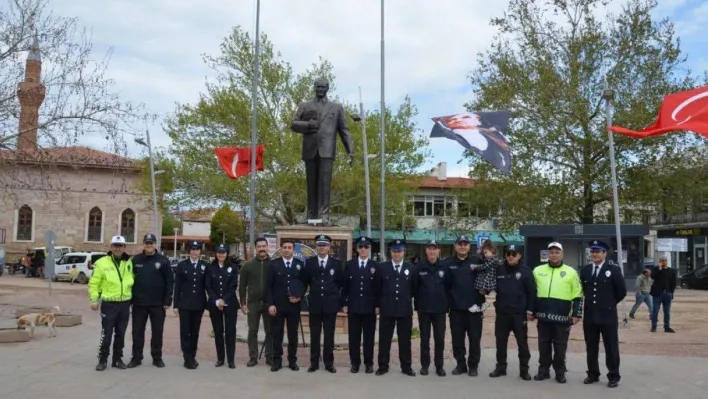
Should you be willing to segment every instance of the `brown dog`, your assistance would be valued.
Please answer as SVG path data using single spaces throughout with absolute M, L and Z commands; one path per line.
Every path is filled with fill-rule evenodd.
M 29 336 L 33 338 L 35 327 L 37 326 L 46 325 L 49 330 L 49 337 L 56 337 L 56 330 L 55 323 L 56 319 L 55 314 L 60 312 L 60 308 L 58 306 L 53 308 L 50 313 L 33 313 L 22 316 L 17 321 L 17 329 L 23 329 L 30 328 L 30 332 Z

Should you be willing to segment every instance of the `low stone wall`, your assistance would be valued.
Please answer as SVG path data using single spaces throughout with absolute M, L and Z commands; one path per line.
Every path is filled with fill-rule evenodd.
M 15 328 L 0 328 L 0 343 L 28 342 L 30 339 L 29 330 L 23 330 Z
M 55 314 L 56 319 L 55 324 L 56 327 L 71 327 L 76 326 L 82 324 L 82 315 L 77 315 L 66 313 L 61 314 Z

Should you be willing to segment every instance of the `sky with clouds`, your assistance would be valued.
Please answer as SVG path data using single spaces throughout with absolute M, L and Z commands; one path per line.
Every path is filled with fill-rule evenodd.
M 81 24 L 92 30 L 96 59 L 113 47 L 113 56 L 108 72 L 124 100 L 145 103 L 150 112 L 164 115 L 174 110 L 174 104 L 195 102 L 205 82 L 214 75 L 202 62 L 201 54 L 217 54 L 219 45 L 235 24 L 250 32 L 255 32 L 255 0 L 79 0 L 49 0 L 55 14 L 79 18 Z M 419 126 L 427 134 L 432 124 L 431 117 L 462 111 L 464 103 L 471 98 L 471 89 L 466 77 L 475 64 L 476 54 L 486 49 L 496 31 L 488 24 L 491 17 L 502 16 L 509 2 L 505 0 L 385 0 L 386 80 L 385 91 L 387 104 L 395 106 L 408 94 L 420 110 Z M 378 110 L 380 98 L 380 0 L 262 0 L 261 5 L 261 28 L 296 71 L 302 71 L 322 56 L 333 63 L 338 82 L 338 95 L 349 102 L 358 103 L 358 86 L 362 87 L 364 107 Z M 659 0 L 656 17 L 670 17 L 676 24 L 685 51 L 689 57 L 689 67 L 696 72 L 708 70 L 708 57 L 703 50 L 708 42 L 708 36 L 701 33 L 708 22 L 708 2 L 701 0 Z M 434 155 L 424 167 L 430 168 L 441 161 L 448 161 L 448 175 L 457 176 L 467 175 L 466 166 L 457 164 L 463 152 L 457 143 L 443 139 L 431 139 L 431 150 Z M 151 128 L 153 145 L 165 147 L 170 141 L 158 124 Z M 100 138 L 82 138 L 84 144 L 101 147 Z M 130 147 L 131 155 L 140 155 L 141 147 Z M 623 1 L 611 0 L 610 7 L 619 7 Z M 451 49 L 455 49 L 455 57 L 449 57 Z

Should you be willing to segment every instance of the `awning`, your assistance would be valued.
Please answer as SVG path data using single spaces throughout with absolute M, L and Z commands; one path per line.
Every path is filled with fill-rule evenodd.
M 405 239 L 408 244 L 425 244 L 430 240 L 435 239 L 438 243 L 452 245 L 457 237 L 456 233 L 445 231 L 433 231 L 417 229 L 403 233 L 404 232 L 396 232 L 386 231 L 385 237 L 387 242 L 397 239 Z M 470 233 L 469 236 L 474 238 L 475 242 L 471 244 L 475 245 L 479 236 L 488 236 L 496 245 L 512 245 L 510 244 L 520 245 L 524 245 L 524 238 L 518 234 L 512 233 L 505 233 L 480 231 Z M 372 231 L 372 235 L 370 238 L 374 241 L 379 241 L 380 236 L 379 231 Z M 359 229 L 354 231 L 354 238 L 357 238 L 366 232 Z

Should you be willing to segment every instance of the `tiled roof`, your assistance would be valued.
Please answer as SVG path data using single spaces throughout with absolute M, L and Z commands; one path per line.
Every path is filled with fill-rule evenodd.
M 73 166 L 81 166 L 109 168 L 134 169 L 141 170 L 140 164 L 134 159 L 82 146 L 71 146 L 69 147 L 57 147 L 43 148 L 28 152 L 9 151 L 7 150 L 0 151 L 0 159 L 9 162 L 13 162 L 29 164 L 49 164 Z
M 470 178 L 458 177 L 450 177 L 445 180 L 440 180 L 434 176 L 424 176 L 420 181 L 417 186 L 417 188 L 428 188 L 445 189 L 466 188 L 470 188 L 474 186 L 474 180 Z

